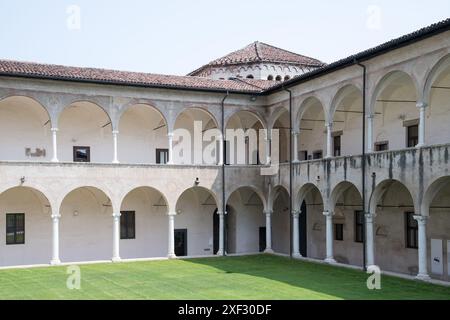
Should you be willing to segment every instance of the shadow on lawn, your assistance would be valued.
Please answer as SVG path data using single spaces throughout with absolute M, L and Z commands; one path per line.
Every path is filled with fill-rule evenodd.
M 381 281 L 382 290 L 369 290 L 366 285 L 369 275 L 361 271 L 326 265 L 289 259 L 289 258 L 270 255 L 255 255 L 255 256 L 190 259 L 182 260 L 188 263 L 204 265 L 215 268 L 229 274 L 238 273 L 269 279 L 330 296 L 339 299 L 445 299 L 450 300 L 450 288 L 428 284 L 417 281 L 408 280 L 387 276 L 382 276 Z M 291 299 L 303 299 L 295 296 Z

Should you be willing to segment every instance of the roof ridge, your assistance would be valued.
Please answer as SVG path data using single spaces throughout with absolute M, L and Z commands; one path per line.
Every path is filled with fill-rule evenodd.
M 295 52 L 279 47 L 263 42 L 259 42 L 259 43 L 275 49 L 279 50 L 292 54 L 305 58 L 306 58 L 317 61 L 323 63 L 323 62 L 315 58 L 301 54 Z
M 259 53 L 258 46 L 259 48 L 259 43 L 260 43 L 259 41 L 255 41 L 254 44 L 255 48 L 255 52 L 257 57 L 259 60 L 260 61 L 262 61 L 262 59 Z

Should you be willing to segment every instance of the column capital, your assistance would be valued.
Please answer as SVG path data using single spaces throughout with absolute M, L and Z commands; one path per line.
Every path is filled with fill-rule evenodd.
M 53 126 L 50 130 L 53 132 L 57 132 L 60 130 L 58 128 L 54 127 Z
M 177 214 L 177 212 L 168 212 L 167 216 L 168 215 L 170 217 L 175 217 Z
M 113 130 L 112 133 L 113 134 L 117 135 L 118 133 L 119 135 L 119 131 L 117 130 Z
M 117 213 L 113 213 L 112 216 L 114 218 L 120 218 L 121 217 L 121 213 L 119 212 Z
M 301 210 L 293 210 L 291 213 L 294 218 L 298 218 L 301 214 L 302 213 Z
M 367 114 L 366 117 L 367 119 L 371 120 L 376 116 L 374 114 L 370 113 L 371 114 Z
M 173 132 L 168 132 L 167 135 L 169 138 L 173 138 L 174 134 Z
M 427 103 L 422 101 L 418 101 L 416 104 L 416 107 L 420 109 L 424 109 L 428 107 L 428 104 Z
M 52 220 L 59 220 L 61 217 L 61 215 L 59 214 L 52 214 L 51 216 Z
M 263 212 L 266 216 L 271 215 L 273 214 L 273 210 L 264 210 Z
M 364 214 L 365 216 L 366 222 L 369 223 L 373 223 L 374 219 L 375 219 L 376 215 L 375 213 L 366 213 Z
M 413 217 L 418 223 L 418 224 L 423 226 L 428 222 L 426 221 L 430 218 L 428 216 L 418 215 L 414 215 Z
M 324 211 L 323 214 L 324 216 L 329 217 L 333 217 L 334 213 L 335 212 L 329 211 Z
M 294 128 L 291 132 L 292 135 L 295 136 L 299 135 L 300 133 L 300 131 L 295 129 Z
M 227 215 L 227 211 L 221 212 L 223 211 L 217 211 L 217 213 L 216 214 L 220 216 L 221 215 Z
M 326 128 L 331 129 L 333 126 L 333 122 L 326 122 L 325 125 Z

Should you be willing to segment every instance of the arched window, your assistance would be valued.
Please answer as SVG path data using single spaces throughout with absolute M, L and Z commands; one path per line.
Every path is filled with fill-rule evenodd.
M 272 81 L 273 81 L 274 78 L 273 75 L 269 75 L 267 78 L 267 80 Z
M 281 81 L 282 79 L 283 78 L 279 75 L 277 75 L 275 80 L 277 81 Z
M 249 76 L 248 74 L 246 78 L 249 79 L 254 79 L 254 76 L 251 74 L 249 74 Z
M 287 75 L 284 77 L 284 81 L 286 81 L 290 79 L 290 77 L 291 76 Z

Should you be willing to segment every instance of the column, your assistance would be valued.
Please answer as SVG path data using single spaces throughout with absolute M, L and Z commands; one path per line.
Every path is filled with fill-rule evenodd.
M 224 223 L 226 212 L 217 212 L 217 213 L 219 216 L 219 248 L 217 254 L 218 256 L 223 255 L 225 255 L 225 236 L 224 238 L 225 232 L 225 223 Z
M 418 102 L 417 104 L 417 108 L 419 108 L 420 115 L 419 126 L 419 132 L 418 145 L 415 147 L 421 147 L 425 146 L 425 130 L 426 112 L 427 104 L 423 102 Z
M 335 263 L 333 245 L 334 238 L 333 237 L 333 212 L 327 211 L 326 211 L 322 213 L 326 218 L 326 257 L 325 262 L 331 263 Z
M 50 264 L 53 265 L 59 265 L 61 262 L 59 256 L 59 221 L 61 216 L 58 214 L 54 214 L 51 216 L 52 220 L 52 258 Z
M 293 220 L 293 250 L 292 255 L 294 258 L 298 258 L 302 257 L 300 253 L 299 244 L 299 216 L 301 213 L 301 211 L 294 211 L 292 212 Z
M 373 144 L 374 146 L 373 137 L 373 122 L 374 116 L 373 114 L 369 114 L 368 116 L 367 114 L 367 152 L 371 153 L 372 151 L 373 153 Z
M 271 218 L 273 211 L 271 210 L 265 210 L 264 212 L 266 216 L 266 249 L 263 251 L 266 253 L 272 253 L 274 252 L 272 249 L 272 239 L 271 234 L 272 236 L 271 223 Z
M 369 267 L 375 265 L 374 252 L 374 220 L 376 215 L 375 214 L 367 213 L 369 214 L 365 214 L 365 222 L 366 228 L 365 226 L 366 246 L 366 263 L 367 267 Z
M 169 213 L 168 218 L 168 257 L 169 259 L 176 258 L 175 251 L 175 243 L 174 239 L 175 235 L 174 228 L 174 221 L 176 213 Z
M 326 123 L 327 137 L 327 145 L 326 154 L 326 158 L 330 158 L 333 157 L 333 150 L 332 131 L 332 125 L 334 125 L 330 122 L 331 123 Z
M 271 138 L 269 129 L 267 129 L 266 134 L 266 139 L 265 137 L 266 145 L 265 149 L 266 155 L 266 165 L 270 165 L 271 163 Z
M 119 249 L 120 241 L 120 220 L 121 214 L 120 212 L 118 213 L 113 213 L 113 252 L 112 261 L 114 262 L 118 262 L 121 260 L 120 255 Z
M 219 144 L 218 157 L 219 157 L 218 161 L 218 165 L 220 166 L 224 164 L 224 140 L 222 134 L 220 137 Z
M 59 162 L 57 155 L 57 136 L 58 128 L 51 128 L 52 136 L 52 140 L 53 156 L 51 160 L 53 162 Z
M 169 132 L 168 135 L 168 147 L 169 157 L 167 165 L 168 164 L 174 164 L 173 157 L 173 138 L 174 134 L 171 132 Z
M 299 162 L 298 153 L 298 139 L 299 131 L 294 131 L 292 132 L 293 138 L 293 155 L 294 155 L 293 159 L 293 163 L 297 163 Z
M 426 225 L 428 218 L 427 216 L 415 215 L 414 218 L 418 223 L 418 262 L 419 270 L 418 274 L 416 278 L 422 280 L 429 280 L 430 278 L 428 274 L 427 265 L 427 242 L 426 229 Z
M 119 131 L 115 131 L 117 130 L 113 131 L 112 130 L 113 140 L 113 162 L 111 163 L 115 163 L 117 164 L 119 163 L 118 156 L 118 137 Z

